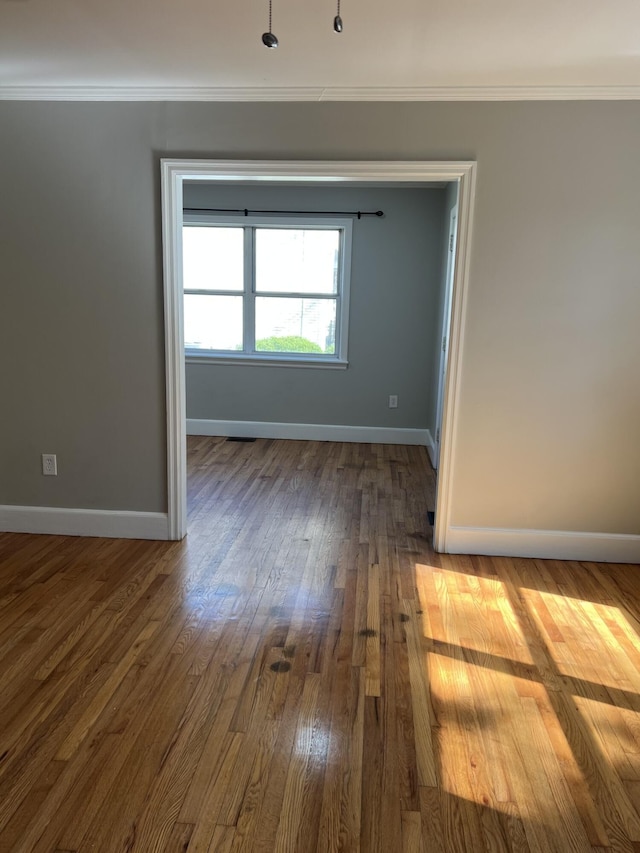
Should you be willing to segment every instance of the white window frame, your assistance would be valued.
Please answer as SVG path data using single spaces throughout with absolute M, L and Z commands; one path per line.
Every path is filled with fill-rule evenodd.
M 306 367 L 343 369 L 348 366 L 348 339 L 352 238 L 353 220 L 349 218 L 302 216 L 291 217 L 259 216 L 238 216 L 234 218 L 205 213 L 185 213 L 183 217 L 183 228 L 196 225 L 240 228 L 244 228 L 244 287 L 242 291 L 217 290 L 195 290 L 184 288 L 183 294 L 243 296 L 243 328 L 244 352 L 236 352 L 185 347 L 185 355 L 187 363 L 200 363 L 210 361 L 226 364 L 247 364 L 294 367 Z M 281 228 L 316 230 L 338 230 L 340 234 L 339 263 L 336 294 L 317 294 L 286 292 L 257 292 L 255 285 L 255 230 L 259 229 Z M 336 302 L 336 342 L 334 354 L 316 353 L 280 353 L 255 351 L 255 301 L 257 297 L 273 297 L 315 299 L 329 299 Z

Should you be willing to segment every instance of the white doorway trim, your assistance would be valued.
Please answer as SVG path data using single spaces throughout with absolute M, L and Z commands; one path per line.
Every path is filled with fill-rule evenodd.
M 458 218 L 458 233 L 449 337 L 449 356 L 445 383 L 434 539 L 435 549 L 446 553 L 452 495 L 452 477 L 455 455 L 459 393 L 475 189 L 476 164 L 472 161 L 270 161 L 162 159 L 161 164 L 164 280 L 168 503 L 169 539 L 182 539 L 187 533 L 185 371 L 183 328 L 182 255 L 183 184 L 186 179 L 229 184 L 238 183 L 323 185 L 353 182 L 419 186 L 424 183 L 459 181 Z
M 455 255 L 457 239 L 457 231 L 458 203 L 456 199 L 455 206 L 451 209 L 447 241 L 447 258 L 444 283 L 443 315 L 442 320 L 441 341 L 439 347 L 439 357 L 437 391 L 435 430 L 433 437 L 433 452 L 430 454 L 432 464 L 437 473 L 439 465 L 445 381 L 449 347 L 449 334 L 451 314 L 451 300 L 453 285 L 453 277 L 455 270 Z

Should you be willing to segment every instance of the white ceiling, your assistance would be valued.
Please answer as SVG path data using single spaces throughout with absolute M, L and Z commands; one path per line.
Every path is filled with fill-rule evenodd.
M 273 29 L 281 44 L 274 51 L 263 47 L 260 36 L 267 27 L 267 0 L 49 0 L 0 0 L 0 97 L 109 97 L 198 99 L 389 100 L 555 97 L 640 97 L 640 0 L 540 0 L 526 3 L 521 0 L 342 0 L 343 34 L 337 35 L 331 30 L 336 0 L 273 0 Z

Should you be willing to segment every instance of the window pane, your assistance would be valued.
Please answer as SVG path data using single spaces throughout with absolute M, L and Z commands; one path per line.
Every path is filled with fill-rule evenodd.
M 330 299 L 309 299 L 266 297 L 256 297 L 256 351 L 335 354 L 336 300 Z
M 183 284 L 185 290 L 220 290 L 243 291 L 243 267 L 244 263 L 243 228 L 184 226 L 183 231 Z
M 337 292 L 340 234 L 340 230 L 276 229 L 258 228 L 256 232 L 256 291 L 282 293 L 287 292 L 333 294 Z
M 186 294 L 184 300 L 185 348 L 209 349 L 231 351 L 242 351 L 243 343 L 243 296 L 211 296 Z

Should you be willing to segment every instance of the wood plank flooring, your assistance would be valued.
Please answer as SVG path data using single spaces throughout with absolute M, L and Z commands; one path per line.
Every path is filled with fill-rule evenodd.
M 426 509 L 433 509 L 433 477 L 423 448 L 262 440 L 241 444 L 215 438 L 189 439 L 190 536 L 180 544 L 0 534 L 0 852 L 5 853 L 331 853 L 368 853 L 640 851 L 640 567 L 436 555 L 431 551 Z

